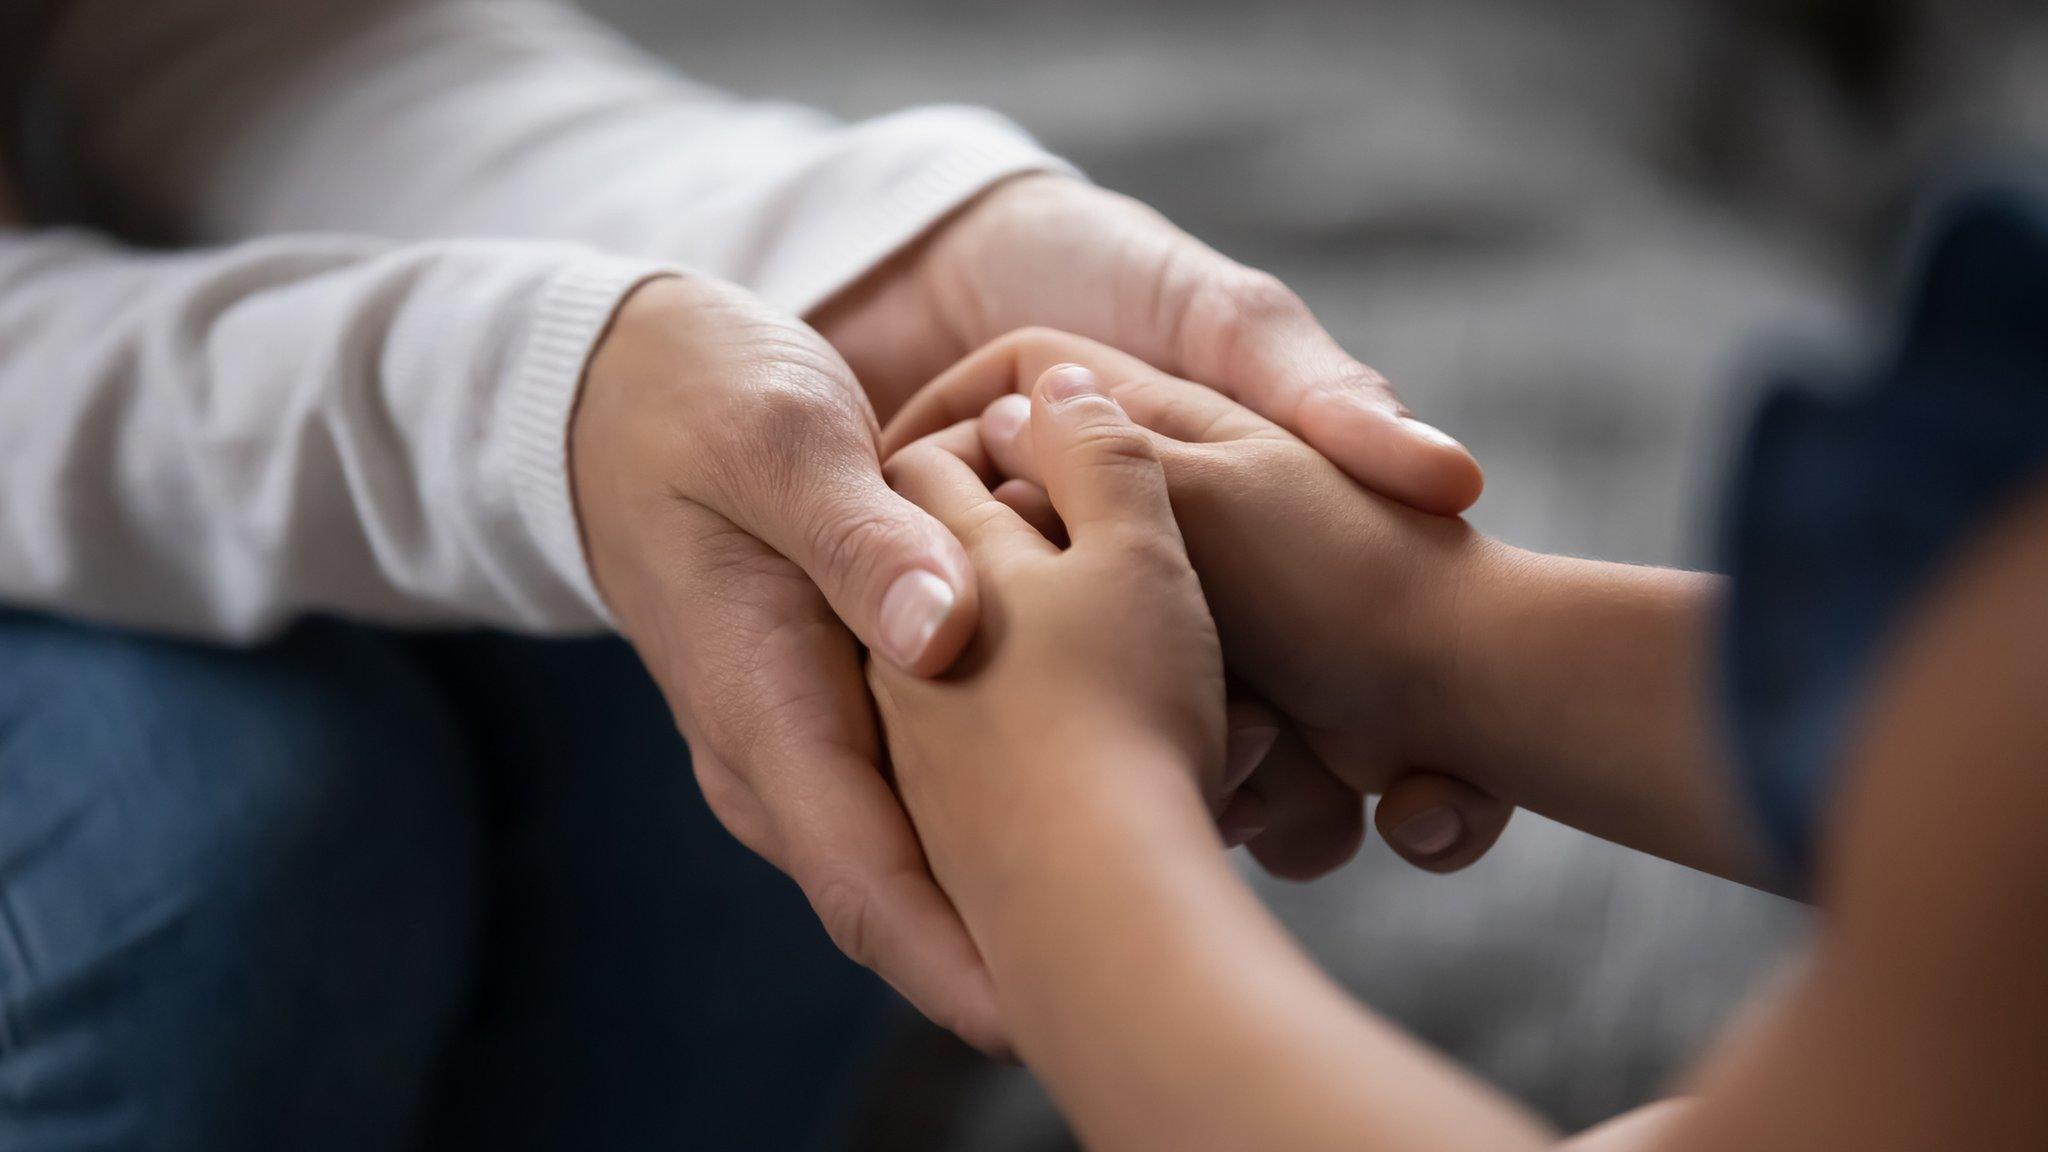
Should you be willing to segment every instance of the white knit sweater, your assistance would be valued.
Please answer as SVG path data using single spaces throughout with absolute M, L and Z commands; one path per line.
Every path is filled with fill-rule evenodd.
M 233 641 L 257 638 L 307 610 L 395 623 L 474 622 L 541 631 L 591 630 L 605 619 L 582 557 L 565 475 L 567 417 L 593 344 L 623 294 L 647 276 L 676 267 L 733 280 L 801 314 L 975 193 L 1011 173 L 1063 167 L 1007 122 L 977 109 L 927 108 L 846 127 L 803 109 L 735 101 L 675 74 L 569 8 L 531 0 L 63 0 L 35 45 L 33 131 L 64 146 L 20 175 L 33 191 L 67 190 L 100 230 L 0 229 L 0 601 Z M 148 252 L 109 235 L 172 247 Z

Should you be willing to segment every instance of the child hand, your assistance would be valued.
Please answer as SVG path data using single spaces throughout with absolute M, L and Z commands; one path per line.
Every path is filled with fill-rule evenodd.
M 1310 447 L 1246 408 L 1094 342 L 1048 330 L 1024 330 L 969 356 L 913 398 L 884 435 L 884 449 L 919 430 L 980 415 L 984 448 L 1005 481 L 995 493 L 1024 517 L 1056 534 L 1059 518 L 1035 484 L 1043 475 L 1029 406 L 1015 390 L 1054 363 L 1086 364 L 1149 433 L 1170 487 L 1174 511 L 1215 618 L 1231 673 L 1285 713 L 1330 771 L 1356 791 L 1385 793 L 1375 820 L 1396 850 L 1421 867 L 1449 871 L 1479 858 L 1498 836 L 1512 810 L 1455 778 L 1426 770 L 1448 768 L 1440 695 L 1453 605 L 1470 572 L 1488 562 L 1494 548 L 1461 521 L 1419 513 L 1364 490 Z
M 867 670 L 901 794 L 936 876 L 961 907 L 1010 860 L 1028 860 L 1045 835 L 1082 808 L 1104 813 L 1149 812 L 1218 800 L 1224 787 L 1224 682 L 1219 642 L 1173 515 L 1153 438 L 1135 425 L 1088 370 L 1068 365 L 1046 372 L 1030 400 L 1030 448 L 1049 508 L 1056 512 L 1071 542 L 1061 549 L 988 491 L 992 473 L 972 422 L 956 425 L 896 452 L 884 469 L 892 486 L 950 528 L 967 549 L 978 578 L 980 626 L 973 644 L 946 678 L 923 680 L 877 660 Z M 1119 766 L 1114 774 L 1099 771 L 1105 759 Z

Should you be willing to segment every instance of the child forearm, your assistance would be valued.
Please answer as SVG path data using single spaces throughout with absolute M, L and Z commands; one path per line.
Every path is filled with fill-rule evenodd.
M 1523 1112 L 1361 1010 L 1300 951 L 1218 852 L 1209 817 L 1192 788 L 1159 788 L 1172 773 L 1143 771 L 1144 752 L 1104 748 L 1066 816 L 1000 875 L 985 870 L 979 883 L 950 886 L 988 962 L 1020 1052 L 1050 1088 L 1089 1146 L 1102 1152 L 1146 1149 L 1395 1150 L 1520 1149 L 1546 1146 L 1548 1135 Z
M 1722 584 L 1704 574 L 1539 555 L 1492 543 L 1481 545 L 1455 602 L 1437 677 L 1439 742 L 1461 773 L 1504 799 L 1580 829 L 1700 869 L 1764 888 L 1774 886 L 1774 873 L 1739 801 L 1713 714 L 1713 622 Z

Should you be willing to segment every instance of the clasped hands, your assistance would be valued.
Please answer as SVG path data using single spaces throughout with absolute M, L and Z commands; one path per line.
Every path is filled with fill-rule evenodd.
M 691 749 L 691 765 L 717 818 L 800 885 L 839 947 L 889 980 L 921 1011 L 986 1050 L 1008 1047 L 993 986 L 888 777 L 863 659 L 915 676 L 937 676 L 986 628 L 980 561 L 941 517 L 883 480 L 880 418 L 908 431 L 933 413 L 977 417 L 990 391 L 1016 391 L 1021 372 L 1075 359 L 1170 437 L 1176 403 L 1153 413 L 1130 390 L 1171 371 L 1206 386 L 1182 420 L 1210 420 L 1224 393 L 1259 414 L 1255 434 L 1234 446 L 1273 469 L 1224 513 L 1306 498 L 1301 483 L 1364 499 L 1419 536 L 1447 538 L 1479 490 L 1479 471 L 1455 442 L 1408 416 L 1380 376 L 1342 352 L 1304 305 L 1275 280 L 1224 258 L 1137 203 L 1064 177 L 1022 177 L 991 190 L 803 320 L 734 287 L 694 276 L 653 280 L 631 294 L 594 352 L 569 430 L 569 478 L 593 580 L 620 630 L 658 682 Z M 1312 876 L 1349 859 L 1363 833 L 1361 783 L 1393 785 L 1380 810 L 1382 827 L 1403 814 L 1438 814 L 1390 839 L 1428 867 L 1452 867 L 1484 850 L 1506 810 L 1475 791 L 1437 777 L 1348 769 L 1398 753 L 1379 732 L 1354 750 L 1366 700 L 1291 693 L 1279 660 L 1260 661 L 1257 630 L 1281 654 L 1299 628 L 1313 631 L 1309 605 L 1288 589 L 1321 563 L 1287 540 L 1257 543 L 1244 556 L 1207 558 L 1200 533 L 1190 534 L 1235 674 L 1218 817 L 1269 869 Z M 1297 617 L 1239 620 L 1215 583 L 1231 560 L 1274 559 L 1244 573 L 1268 606 L 1297 609 Z M 1372 684 L 1393 682 L 1386 652 L 1349 654 Z M 1186 438 L 1214 456 L 1220 437 L 1255 425 L 1226 423 Z M 1382 632 L 1412 628 L 1394 602 L 1374 612 Z M 1031 475 L 1025 456 L 990 457 Z
M 1271 872 L 1311 877 L 1348 858 L 1359 842 L 1364 795 L 1383 795 L 1374 819 L 1396 851 L 1425 869 L 1452 871 L 1485 854 L 1511 811 L 1459 778 L 1429 770 L 1455 760 L 1445 689 L 1456 602 L 1470 581 L 1485 579 L 1495 546 L 1457 519 L 1425 514 L 1367 491 L 1303 441 L 1230 399 L 1092 341 L 1046 329 L 1014 332 L 966 358 L 916 395 L 882 435 L 889 483 L 958 537 L 976 568 L 980 618 L 975 637 L 947 676 L 920 679 L 878 660 L 868 670 L 899 788 L 940 884 L 957 899 L 978 884 L 998 884 L 1005 868 L 1048 866 L 1030 842 L 1080 806 L 1076 795 L 1121 797 L 1130 809 L 1159 804 L 1177 792 L 1208 805 L 1227 843 L 1240 837 Z M 1255 698 L 1279 732 L 1257 770 L 1227 753 L 1226 714 Z M 1132 780 L 1070 775 L 1048 765 L 1102 763 L 1104 749 L 1130 749 Z M 1195 769 L 1178 787 L 1142 779 L 1146 765 Z

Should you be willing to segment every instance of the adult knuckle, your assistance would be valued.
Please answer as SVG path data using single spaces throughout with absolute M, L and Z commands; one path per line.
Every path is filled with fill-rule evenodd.
M 845 399 L 843 387 L 833 376 L 784 359 L 757 365 L 746 395 L 740 399 L 746 411 L 743 426 L 757 444 L 773 448 L 804 447 L 835 433 L 853 414 Z
M 1228 281 L 1226 290 L 1231 298 L 1233 310 L 1241 320 L 1256 323 L 1292 318 L 1305 311 L 1305 306 L 1298 296 L 1277 277 L 1261 270 L 1244 269 Z
M 684 693 L 684 703 L 674 711 L 677 727 L 690 748 L 708 756 L 738 777 L 747 777 L 750 766 L 750 736 L 758 721 L 730 689 L 717 684 L 719 677 L 704 675 L 701 668 Z
M 872 467 L 872 445 L 876 434 L 871 414 L 847 386 L 833 376 L 786 362 L 753 365 L 742 385 L 732 389 L 724 408 L 709 421 L 714 442 L 706 466 L 714 470 L 730 493 L 764 494 L 781 501 L 793 501 L 832 470 L 845 468 L 849 459 L 862 460 Z
M 1368 394 L 1377 397 L 1398 400 L 1390 383 L 1385 376 L 1370 366 L 1346 356 L 1330 377 L 1330 387 L 1337 391 Z
M 1233 266 L 1227 271 L 1201 278 L 1190 292 L 1181 329 L 1184 359 L 1206 371 L 1217 371 L 1238 360 L 1245 348 L 1275 324 L 1294 321 L 1306 309 L 1298 296 L 1275 276 L 1259 270 Z
M 718 392 L 726 410 L 738 425 L 771 431 L 785 427 L 804 428 L 821 419 L 834 419 L 851 412 L 858 389 L 842 359 L 815 333 L 783 317 L 734 320 L 726 355 L 707 367 L 726 378 Z
M 742 776 L 710 758 L 701 755 L 692 757 L 692 771 L 707 806 L 723 827 L 752 852 L 772 863 L 777 859 L 781 846 L 774 834 L 773 826 L 762 811 L 758 797 Z
M 897 519 L 880 510 L 871 508 L 842 508 L 820 518 L 812 533 L 813 563 L 815 573 L 821 582 L 840 583 L 857 582 L 896 553 L 906 537 L 905 528 Z
M 876 903 L 871 887 L 844 872 L 834 872 L 817 879 L 806 887 L 811 906 L 834 944 L 852 960 L 871 968 L 875 965 Z

